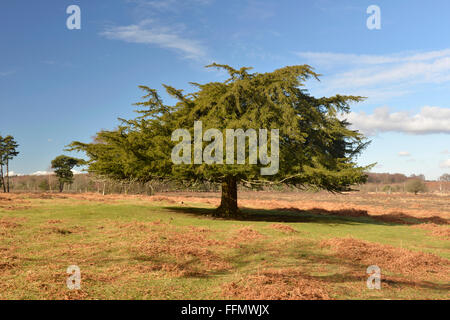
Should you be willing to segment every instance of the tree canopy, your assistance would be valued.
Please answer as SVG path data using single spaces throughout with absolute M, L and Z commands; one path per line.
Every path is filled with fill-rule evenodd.
M 230 76 L 224 82 L 191 83 L 196 90 L 186 94 L 180 90 L 164 84 L 166 92 L 178 101 L 175 105 L 166 105 L 156 90 L 145 86 L 139 86 L 145 92 L 144 101 L 136 104 L 139 108 L 137 118 L 129 120 L 120 119 L 120 125 L 114 130 L 101 130 L 92 143 L 73 142 L 68 150 L 84 151 L 89 158 L 89 171 L 116 180 L 149 181 L 155 179 L 175 179 L 193 183 L 204 180 L 222 183 L 222 202 L 217 211 L 218 216 L 238 215 L 236 183 L 243 182 L 252 184 L 283 183 L 328 190 L 332 192 L 350 191 L 352 185 L 366 182 L 367 176 L 363 173 L 370 167 L 358 167 L 354 159 L 368 144 L 362 134 L 349 128 L 349 124 L 343 116 L 350 111 L 350 103 L 363 101 L 364 97 L 338 95 L 330 97 L 314 98 L 305 88 L 305 80 L 320 78 L 309 65 L 289 66 L 265 73 L 251 73 L 249 68 L 235 69 L 226 65 L 213 64 L 208 66 L 225 70 Z M 261 175 L 260 169 L 268 166 L 262 163 L 250 164 L 249 153 L 245 155 L 245 164 L 191 163 L 174 164 L 171 159 L 172 150 L 179 141 L 172 141 L 172 133 L 178 129 L 186 129 L 194 136 L 194 121 L 202 121 L 203 131 L 214 128 L 222 132 L 228 129 L 268 129 L 279 129 L 279 168 L 275 175 Z M 202 141 L 202 150 L 210 143 Z M 195 158 L 194 148 L 190 151 Z M 250 142 L 246 140 L 247 148 Z
M 73 181 L 73 174 L 72 170 L 75 166 L 79 166 L 84 164 L 84 160 L 75 158 L 68 156 L 64 155 L 60 155 L 51 161 L 51 166 L 59 180 L 59 191 L 62 192 L 65 184 L 71 184 Z
M 411 193 L 417 194 L 420 192 L 426 192 L 427 190 L 426 184 L 425 184 L 424 180 L 423 180 L 419 178 L 411 178 L 406 184 L 406 191 L 410 192 Z

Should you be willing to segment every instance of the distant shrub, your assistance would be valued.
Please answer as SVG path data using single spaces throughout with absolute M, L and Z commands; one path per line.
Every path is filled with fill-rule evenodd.
M 41 191 L 48 191 L 50 188 L 50 186 L 47 180 L 43 180 L 38 186 Z
M 406 191 L 410 192 L 411 193 L 417 194 L 420 192 L 426 192 L 427 190 L 426 186 L 423 180 L 415 178 L 414 179 L 410 179 L 406 184 Z

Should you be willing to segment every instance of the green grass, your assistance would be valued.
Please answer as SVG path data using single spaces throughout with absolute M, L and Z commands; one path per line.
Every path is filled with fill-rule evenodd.
M 419 277 L 383 270 L 383 275 L 395 275 L 398 281 L 379 290 L 367 290 L 365 282 L 367 265 L 339 258 L 328 248 L 321 247 L 320 242 L 325 239 L 349 237 L 432 254 L 450 260 L 448 241 L 433 237 L 426 231 L 405 225 L 390 224 L 367 218 L 329 216 L 268 210 L 246 210 L 250 219 L 243 221 L 214 219 L 209 216 L 213 209 L 202 204 L 177 205 L 136 199 L 115 201 L 110 203 L 70 199 L 28 199 L 30 208 L 10 211 L 0 208 L 0 221 L 16 222 L 15 226 L 5 225 L 0 230 L 0 257 L 4 262 L 0 266 L 0 299 L 228 299 L 224 286 L 265 270 L 283 270 L 297 268 L 307 275 L 320 280 L 330 297 L 336 299 L 440 299 L 449 298 L 445 281 L 433 274 L 426 274 Z M 74 264 L 81 268 L 82 290 L 68 290 L 66 286 L 66 268 Z M 254 239 L 239 238 L 239 230 L 247 226 L 261 234 Z M 296 233 L 285 233 L 269 227 L 275 223 L 287 225 L 294 229 Z M 193 239 L 202 232 L 197 229 L 191 230 L 191 226 L 207 229 L 197 243 L 185 244 L 183 239 Z M 174 251 L 153 253 L 166 246 Z M 212 267 L 207 264 L 214 262 L 216 256 L 221 265 Z M 151 244 L 156 244 L 158 249 L 152 249 Z M 210 239 L 218 243 L 209 244 Z M 197 254 L 198 249 L 206 250 Z

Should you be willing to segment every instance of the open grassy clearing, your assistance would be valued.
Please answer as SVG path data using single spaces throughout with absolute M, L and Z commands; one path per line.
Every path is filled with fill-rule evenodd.
M 402 223 L 379 219 L 370 215 L 350 216 L 330 211 L 325 212 L 292 210 L 288 208 L 268 209 L 247 208 L 250 217 L 245 221 L 214 219 L 208 216 L 214 208 L 213 204 L 194 198 L 146 197 L 130 196 L 104 197 L 84 195 L 17 195 L 0 195 L 0 299 L 289 299 L 449 299 L 450 267 L 449 225 L 445 223 L 448 213 L 443 211 L 442 219 L 433 224 L 407 216 Z M 377 264 L 382 270 L 382 290 L 368 290 L 366 286 L 366 267 Z M 71 291 L 66 288 L 66 270 L 69 265 L 79 265 L 82 278 L 81 290 Z

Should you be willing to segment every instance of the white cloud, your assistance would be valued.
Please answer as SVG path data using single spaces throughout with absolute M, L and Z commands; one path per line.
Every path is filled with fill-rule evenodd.
M 297 54 L 303 61 L 312 65 L 318 70 L 328 69 L 325 81 L 328 91 L 362 95 L 373 98 L 373 92 L 382 98 L 403 95 L 409 93 L 414 85 L 423 84 L 438 84 L 450 82 L 450 49 L 413 53 L 409 52 L 385 55 L 365 55 L 324 52 L 301 52 Z M 382 97 L 387 90 L 387 97 Z
M 109 39 L 120 40 L 131 43 L 135 43 L 155 45 L 161 48 L 175 50 L 183 55 L 183 57 L 191 59 L 200 59 L 206 57 L 206 49 L 199 41 L 187 38 L 182 35 L 183 26 L 173 27 L 175 26 L 163 26 L 159 25 L 152 20 L 145 20 L 137 24 L 122 26 L 110 27 L 101 33 L 101 35 Z
M 442 83 L 450 80 L 450 56 L 427 62 L 411 62 L 395 65 L 376 67 L 354 69 L 344 73 L 339 74 L 331 80 L 331 85 L 341 88 L 348 88 L 363 87 L 391 83 L 397 84 L 401 81 L 412 84 L 425 83 Z
M 31 175 L 39 176 L 48 175 L 54 175 L 54 172 L 50 171 L 37 171 L 30 174 Z M 84 174 L 85 172 L 80 171 L 73 169 L 72 170 L 70 170 L 74 173 L 73 174 L 77 175 L 78 174 Z
M 37 171 L 30 174 L 33 175 L 38 176 L 47 175 L 53 175 L 54 173 L 55 172 L 45 171 Z
M 297 53 L 298 56 L 315 64 L 322 65 L 358 65 L 375 65 L 395 63 L 417 62 L 433 60 L 434 59 L 450 56 L 450 49 L 444 49 L 444 50 L 424 52 L 422 53 L 400 53 L 388 55 L 369 55 L 347 54 L 327 52 L 301 52 Z
M 446 160 L 442 162 L 441 161 L 440 167 L 443 168 L 450 168 L 450 159 L 448 159 Z
M 361 131 L 366 134 L 372 135 L 381 132 L 402 132 L 412 134 L 424 134 L 443 133 L 450 134 L 450 108 L 445 108 L 424 106 L 418 114 L 412 114 L 403 111 L 397 112 L 390 112 L 388 107 L 376 108 L 372 114 L 367 114 L 364 112 L 352 112 L 344 116 L 352 125 L 352 127 Z
M 398 153 L 398 156 L 403 157 L 409 157 L 412 155 L 408 152 L 406 151 L 402 151 Z
M 23 174 L 17 173 L 13 171 L 9 171 L 9 174 L 7 174 L 11 177 L 16 176 L 23 176 Z

